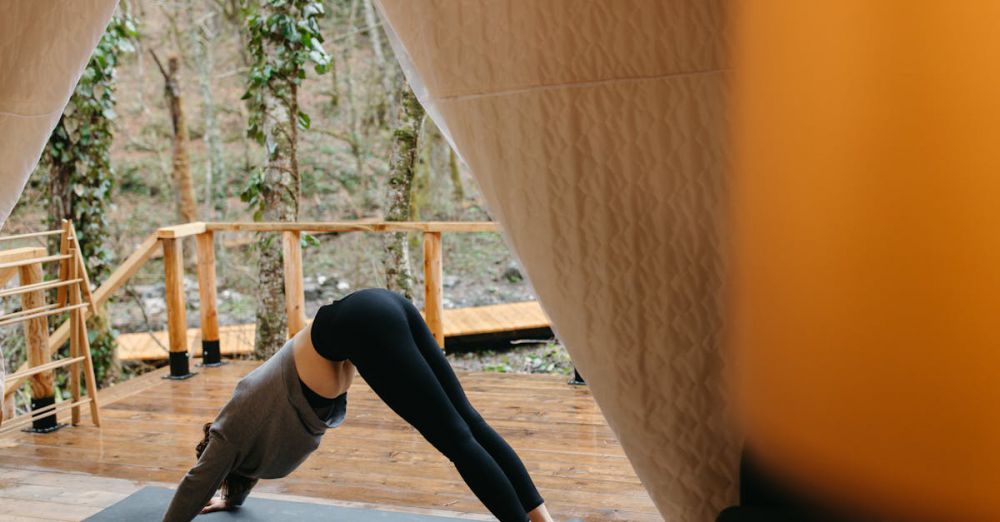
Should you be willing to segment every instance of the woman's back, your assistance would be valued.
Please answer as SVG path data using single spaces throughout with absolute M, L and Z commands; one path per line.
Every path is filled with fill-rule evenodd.
M 323 421 L 309 405 L 302 391 L 296 370 L 290 339 L 274 356 L 240 380 L 230 400 L 222 409 L 209 430 L 209 441 L 197 465 L 183 478 L 164 520 L 189 520 L 197 514 L 218 488 L 223 479 L 231 473 L 252 479 L 270 479 L 284 477 L 293 471 L 317 448 L 326 429 L 338 425 L 343 419 L 346 408 L 346 396 L 337 397 L 341 403 L 329 420 Z

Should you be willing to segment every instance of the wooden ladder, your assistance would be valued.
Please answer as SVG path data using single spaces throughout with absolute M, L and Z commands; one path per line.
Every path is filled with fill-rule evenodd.
M 91 314 L 96 314 L 96 308 L 74 226 L 64 219 L 61 229 L 2 237 L 0 242 L 59 235 L 60 239 L 59 254 L 49 255 L 45 248 L 35 247 L 0 250 L 0 298 L 20 296 L 21 310 L 0 316 L 0 327 L 22 323 L 24 327 L 29 366 L 25 369 L 7 376 L 7 380 L 13 382 L 30 376 L 33 406 L 37 395 L 42 395 L 44 406 L 32 408 L 30 412 L 4 421 L 0 412 L 0 434 L 30 424 L 36 425 L 46 419 L 48 425 L 58 427 L 54 420 L 59 412 L 71 410 L 72 425 L 80 424 L 80 407 L 89 403 L 91 419 L 96 427 L 101 425 L 95 376 L 85 321 L 88 309 Z M 48 317 L 66 313 L 70 322 L 70 348 L 68 357 L 51 361 L 48 349 Z M 61 368 L 68 368 L 71 400 L 55 402 L 52 371 Z M 47 263 L 59 263 L 59 276 L 57 280 L 43 281 L 42 266 Z M 15 275 L 19 275 L 18 285 L 4 290 L 1 286 Z M 81 396 L 80 377 L 82 372 L 86 388 L 86 396 Z M 49 304 L 50 290 L 55 290 L 55 301 Z

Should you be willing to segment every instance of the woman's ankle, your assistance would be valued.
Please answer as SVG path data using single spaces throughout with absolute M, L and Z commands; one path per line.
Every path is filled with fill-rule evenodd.
M 529 518 L 530 522 L 554 522 L 545 505 L 542 504 L 528 513 Z

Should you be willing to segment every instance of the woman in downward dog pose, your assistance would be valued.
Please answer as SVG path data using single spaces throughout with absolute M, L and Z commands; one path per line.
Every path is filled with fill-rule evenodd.
M 200 513 L 231 509 L 241 505 L 258 479 L 286 477 L 316 449 L 325 430 L 340 425 L 346 415 L 346 395 L 356 369 L 372 389 L 393 411 L 416 428 L 433 446 L 453 462 L 465 482 L 495 517 L 502 521 L 535 522 L 552 520 L 523 464 L 511 447 L 486 423 L 468 401 L 459 382 L 419 312 L 406 298 L 389 290 L 371 288 L 357 291 L 320 308 L 312 323 L 285 344 L 274 356 L 240 380 L 231 398 L 213 422 L 204 426 L 205 438 L 197 447 L 198 461 L 181 482 L 163 519 L 168 522 L 189 521 Z M 222 498 L 212 498 L 221 485 Z

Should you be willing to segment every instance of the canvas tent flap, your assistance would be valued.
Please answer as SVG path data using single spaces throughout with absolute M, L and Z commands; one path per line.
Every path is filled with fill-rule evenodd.
M 424 106 L 453 143 L 478 180 L 491 213 L 497 219 L 551 320 L 641 479 L 666 520 L 712 520 L 721 508 L 734 501 L 738 446 L 727 423 L 721 347 L 723 262 L 720 250 L 726 141 L 725 4 L 720 0 L 623 0 L 612 2 L 565 0 L 511 0 L 488 2 L 413 0 L 380 0 L 379 6 L 403 68 Z
M 0 83 L 0 211 L 0 229 L 15 205 L 84 68 L 108 23 L 118 0 L 43 0 L 35 1 L 5 0 L 0 3 Z

